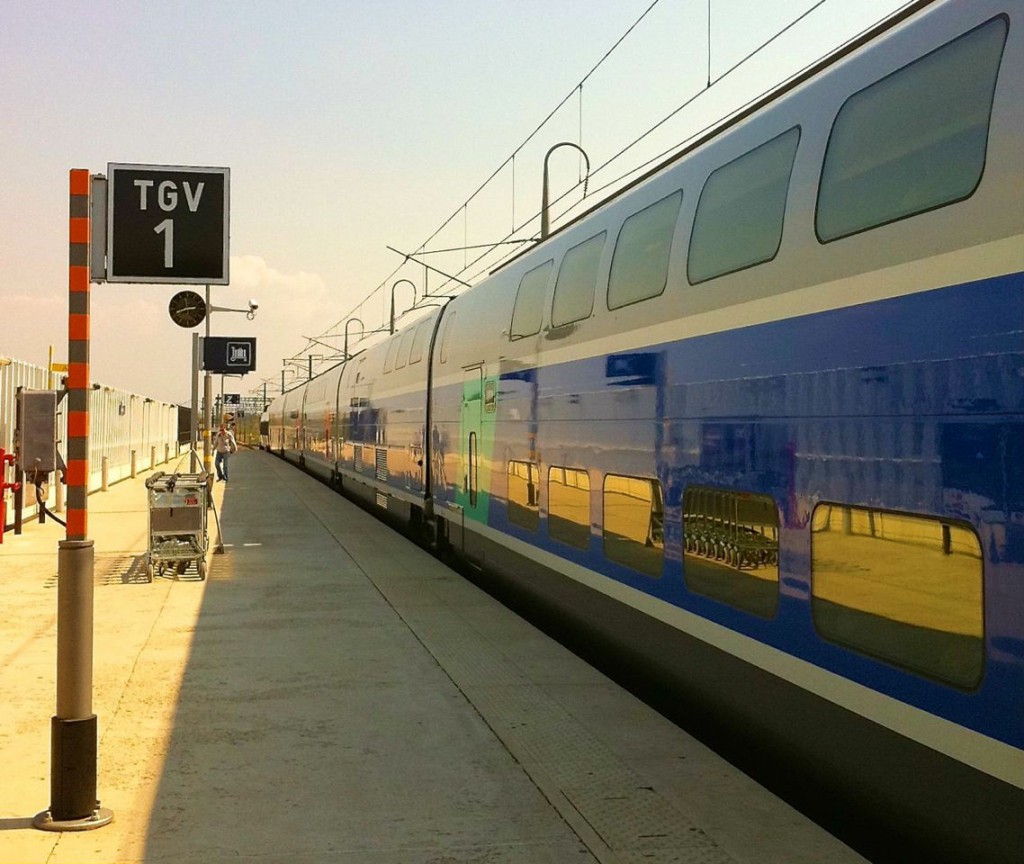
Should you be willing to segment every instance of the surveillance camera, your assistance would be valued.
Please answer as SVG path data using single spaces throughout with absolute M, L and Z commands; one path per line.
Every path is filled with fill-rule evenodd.
M 257 310 L 259 305 L 256 300 L 250 298 L 249 302 L 249 306 L 250 310 L 255 311 Z

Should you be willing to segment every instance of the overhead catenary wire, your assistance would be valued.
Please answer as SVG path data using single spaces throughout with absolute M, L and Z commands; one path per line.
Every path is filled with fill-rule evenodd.
M 591 177 L 599 174 L 708 92 L 711 87 L 719 83 L 829 0 L 819 0 L 814 5 L 745 55 L 716 78 L 711 79 L 711 84 L 691 96 L 660 120 L 627 144 L 591 172 Z M 587 192 L 584 197 L 595 196 L 605 191 L 618 187 L 630 177 L 636 175 L 682 151 L 723 121 L 719 120 L 709 126 L 698 129 L 685 138 Z M 758 102 L 779 85 L 774 85 L 757 94 L 733 110 L 729 116 L 739 115 Z M 480 277 L 500 266 L 517 253 L 511 253 L 489 263 L 486 268 L 468 277 L 470 281 Z M 786 81 L 797 80 L 816 65 L 817 60 L 792 73 Z M 877 21 L 848 40 L 846 44 L 856 43 L 877 26 Z M 896 16 L 919 1 L 909 0 L 891 15 Z M 575 190 L 575 186 L 553 201 L 552 205 L 557 204 Z M 562 217 L 573 210 L 579 202 L 558 214 Z M 523 223 L 523 228 L 537 215 Z M 477 258 L 474 264 L 482 260 L 482 256 Z
M 495 170 L 417 247 L 413 254 L 421 253 L 430 242 L 440 234 L 510 163 L 514 166 L 514 159 L 537 135 L 559 111 L 582 87 L 609 58 L 658 4 L 662 0 L 653 0 L 645 9 L 580 80 L 574 86 Z M 321 336 L 340 326 L 343 321 L 355 314 L 379 292 L 383 291 L 390 280 L 396 276 L 405 265 L 407 260 L 403 260 L 362 300 Z M 465 260 L 462 273 L 477 262 Z M 582 134 L 582 116 L 579 128 Z M 297 353 L 302 353 L 308 349 L 308 342 L 306 348 Z M 525 225 L 537 217 L 533 216 Z M 531 237 L 522 242 L 530 242 Z M 513 226 L 515 221 L 513 208 Z M 509 239 L 510 233 L 503 240 Z
M 497 168 L 468 197 L 424 242 L 416 249 L 421 250 L 457 217 L 460 211 L 475 199 L 501 172 L 536 136 L 558 112 L 594 74 L 647 16 L 661 0 L 654 0 L 650 4 L 583 77 L 558 103 Z
M 583 140 L 583 86 L 602 66 L 662 0 L 653 0 L 589 70 L 537 125 L 467 198 L 371 291 L 342 318 L 319 336 L 325 337 L 342 326 L 345 320 L 357 314 L 381 291 L 383 299 L 388 283 L 416 256 L 451 251 L 464 251 L 463 268 L 456 271 L 458 279 L 451 276 L 437 290 L 443 290 L 453 281 L 465 286 L 491 272 L 519 254 L 521 246 L 536 242 L 536 235 L 516 236 L 540 216 L 539 209 L 517 223 L 515 204 L 516 178 L 516 158 L 572 98 L 578 94 L 578 134 L 581 145 Z M 721 121 L 716 121 L 613 177 L 602 177 L 614 164 L 755 56 L 826 4 L 829 0 L 819 0 L 717 76 L 712 73 L 712 0 L 708 0 L 707 21 L 707 36 L 708 73 L 705 85 L 591 171 L 585 180 L 575 184 L 551 202 L 552 207 L 560 204 L 581 186 L 601 174 L 600 184 L 589 188 L 585 185 L 583 196 L 555 215 L 561 219 L 588 199 L 620 186 L 633 177 L 681 152 Z M 468 207 L 508 166 L 512 170 L 512 223 L 510 232 L 494 242 L 469 245 Z M 428 244 L 444 231 L 462 213 L 464 245 L 450 249 L 427 250 Z M 772 84 L 733 112 L 733 116 L 761 99 L 776 87 Z M 489 256 L 503 246 L 517 247 L 490 261 Z M 790 77 L 795 78 L 812 67 L 812 63 Z M 470 260 L 469 250 L 485 250 Z M 301 354 L 307 351 L 316 340 L 309 339 Z M 901 9 L 913 4 L 917 0 L 909 0 Z

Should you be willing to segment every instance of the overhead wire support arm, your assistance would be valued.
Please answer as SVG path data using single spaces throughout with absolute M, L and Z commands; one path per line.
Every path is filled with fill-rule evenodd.
M 406 261 L 412 261 L 415 263 L 420 264 L 427 269 L 458 283 L 466 287 L 472 287 L 471 283 L 466 282 L 453 275 L 425 263 L 417 259 L 416 255 L 423 253 L 417 253 L 413 254 L 405 253 L 390 246 L 385 246 L 388 250 L 404 257 Z
M 360 329 L 360 339 L 365 338 L 365 326 L 361 319 L 355 317 L 351 317 L 346 320 L 344 335 L 344 356 L 346 361 L 352 356 L 349 352 L 349 325 L 354 322 L 358 322 Z
M 308 343 L 313 343 L 328 349 L 333 352 L 338 351 L 337 347 L 324 342 L 319 338 L 310 337 L 306 336 L 302 336 L 302 338 L 306 339 Z M 338 338 L 341 334 L 329 334 L 331 335 L 320 334 L 324 338 Z
M 409 284 L 413 291 L 413 308 L 416 308 L 417 298 L 417 290 L 415 284 L 409 279 L 404 278 L 396 281 L 391 288 L 391 301 L 390 310 L 389 333 L 394 335 L 395 329 L 396 314 L 395 297 L 395 291 L 398 286 L 403 283 Z
M 590 175 L 590 163 L 589 158 L 583 148 L 573 142 L 564 141 L 556 144 L 549 148 L 544 158 L 543 167 L 541 217 L 541 240 L 545 239 L 550 233 L 549 204 L 549 170 L 548 165 L 549 159 L 553 152 L 562 147 L 570 147 L 576 149 L 584 158 L 587 171 L 583 182 L 584 186 L 584 198 L 587 191 L 587 185 Z
M 454 252 L 466 250 L 485 249 L 492 249 L 495 247 L 503 245 L 521 245 L 527 243 L 534 242 L 539 238 L 535 237 L 519 238 L 521 239 L 496 241 L 488 243 L 462 246 L 441 249 L 421 250 L 414 254 L 418 256 L 422 256 L 430 254 L 437 254 Z

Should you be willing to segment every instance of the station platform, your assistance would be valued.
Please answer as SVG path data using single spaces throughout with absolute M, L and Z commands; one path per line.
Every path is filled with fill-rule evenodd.
M 115 820 L 99 830 L 54 834 L 32 828 L 32 816 L 49 806 L 49 734 L 55 699 L 57 544 L 64 530 L 54 523 L 28 525 L 19 538 L 8 534 L 0 553 L 0 862 L 324 862 L 340 864 L 560 864 L 570 863 L 851 864 L 863 859 L 572 654 L 448 568 L 318 482 L 269 454 L 243 449 L 231 459 L 231 483 L 215 485 L 225 553 L 211 556 L 205 582 L 194 569 L 146 581 L 147 499 L 143 475 L 89 497 L 89 532 L 96 545 L 94 707 L 99 727 L 98 795 Z

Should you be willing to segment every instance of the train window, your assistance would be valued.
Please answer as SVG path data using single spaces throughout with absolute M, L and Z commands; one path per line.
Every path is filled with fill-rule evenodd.
M 442 364 L 447 363 L 448 359 L 452 328 L 453 322 L 456 316 L 456 312 L 450 312 L 445 317 L 439 352 L 439 362 Z
M 1007 21 L 999 17 L 964 35 L 848 98 L 841 108 L 833 126 L 824 159 L 817 206 L 816 233 L 823 243 L 968 198 L 977 187 L 984 167 L 990 117 L 997 73 L 1006 37 Z
M 431 321 L 423 321 L 417 326 L 410 350 L 409 365 L 422 362 L 425 345 L 429 336 Z
M 470 432 L 468 442 L 468 468 L 466 476 L 464 479 L 464 491 L 468 492 L 470 507 L 477 507 L 478 490 L 479 486 L 478 479 L 478 441 L 476 432 Z
M 548 283 L 554 260 L 550 260 L 526 273 L 521 280 L 517 293 L 509 335 L 512 340 L 536 334 L 540 331 L 543 317 L 543 307 Z
M 664 511 L 661 485 L 657 480 L 608 474 L 604 479 L 603 496 L 603 539 L 605 556 L 610 560 L 650 576 L 661 577 L 664 560 Z
M 599 263 L 607 232 L 603 232 L 566 251 L 559 269 L 554 290 L 551 317 L 551 325 L 557 327 L 587 318 L 592 314 Z
M 750 492 L 689 485 L 683 495 L 683 520 L 684 582 L 689 590 L 755 615 L 771 619 L 777 611 L 779 588 L 778 558 L 779 554 L 779 527 L 777 506 L 771 497 Z
M 609 279 L 607 303 L 609 309 L 615 309 L 662 294 L 666 285 L 672 242 L 683 192 L 677 191 L 626 219 L 619 232 L 614 251 Z
M 698 202 L 690 243 L 687 265 L 689 282 L 695 284 L 775 258 L 781 242 L 787 195 L 800 132 L 798 128 L 793 128 L 714 171 L 707 179 Z
M 508 517 L 510 522 L 532 531 L 537 529 L 539 522 L 539 467 L 533 463 L 518 461 L 509 461 L 507 470 L 508 492 Z
M 403 334 L 395 361 L 395 371 L 405 367 L 409 357 L 410 351 L 410 346 L 416 330 L 410 329 Z
M 401 339 L 398 337 L 392 337 L 385 357 L 384 366 L 384 373 L 386 374 L 392 371 L 394 367 L 395 356 L 396 356 Z
M 551 538 L 578 548 L 585 548 L 589 545 L 590 529 L 590 485 L 587 470 L 559 467 L 551 467 L 549 471 L 548 484 L 548 530 Z
M 982 548 L 977 534 L 967 525 L 931 517 L 823 503 L 813 511 L 811 533 L 811 567 L 812 611 L 816 629 L 825 639 L 967 690 L 979 685 L 984 667 L 983 582 Z

